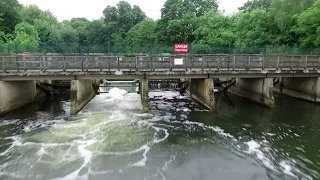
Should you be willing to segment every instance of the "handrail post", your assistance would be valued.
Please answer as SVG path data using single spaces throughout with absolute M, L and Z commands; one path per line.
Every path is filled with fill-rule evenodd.
M 137 72 L 138 70 L 138 61 L 139 57 L 137 56 L 135 59 L 135 68 Z M 142 63 L 144 61 L 143 59 Z M 130 61 L 130 63 L 131 63 L 131 62 Z
M 277 64 L 276 69 L 279 70 L 280 70 L 280 66 L 279 68 L 280 62 L 280 56 L 278 56 L 277 60 Z
M 85 58 L 85 62 L 86 72 L 88 72 L 89 65 L 88 64 L 88 55 L 86 55 Z
M 263 58 L 262 62 L 263 60 L 262 65 L 262 70 L 265 70 L 266 63 L 267 57 L 266 52 L 263 57 Z
M 172 70 L 172 57 L 170 55 L 169 62 L 169 68 L 171 72 Z
M 23 57 L 23 65 L 24 71 L 28 71 L 27 70 L 26 59 L 25 61 L 26 57 L 25 56 L 21 56 Z
M 100 71 L 104 70 L 103 69 L 102 64 L 102 57 L 100 56 L 96 57 L 98 58 L 98 64 L 100 67 Z
M 66 69 L 65 57 L 64 55 L 62 59 L 63 63 L 63 70 L 65 73 Z
M 234 56 L 233 59 L 233 71 L 235 71 L 235 68 L 236 64 L 235 66 L 236 60 L 236 56 Z
M 307 70 L 308 66 L 308 56 L 306 56 L 305 61 L 305 65 L 304 69 Z
M 291 56 L 291 70 L 293 70 L 293 56 Z
M 191 58 L 188 58 L 189 64 L 187 67 L 187 68 L 192 69 L 194 66 L 194 61 L 193 57 L 189 57 Z
M 19 57 L 17 56 L 14 58 L 16 59 L 17 71 L 18 72 L 20 72 L 20 70 Z
M 84 69 L 84 61 L 82 57 L 81 59 L 81 70 L 83 73 Z
M 318 71 L 320 71 L 320 57 L 319 55 L 318 64 Z
M 120 71 L 120 58 L 121 57 L 117 56 L 117 61 L 118 65 L 117 68 L 118 66 L 118 71 Z
M 151 58 L 151 65 L 152 71 L 155 71 L 154 66 L 154 60 L 152 56 L 148 56 L 149 61 Z
M 201 57 L 201 62 L 202 72 L 204 69 L 204 62 L 203 64 L 204 59 L 202 55 Z
M 247 65 L 246 70 L 249 71 L 250 70 L 251 56 L 249 56 L 247 63 Z
M 40 56 L 40 61 L 39 65 L 40 67 L 40 71 L 43 71 L 43 61 L 44 57 L 43 54 L 41 58 Z
M 227 63 L 227 68 L 229 72 L 230 70 L 231 57 L 233 56 L 229 55 L 228 54 Z
M 2 61 L 3 65 L 2 63 L 3 67 L 3 72 L 7 73 L 6 72 L 6 61 L 4 57 L 0 57 L 2 58 Z
M 43 62 L 43 71 L 45 72 L 47 70 L 48 66 L 48 64 L 46 60 L 47 59 L 44 55 Z M 52 58 L 49 59 L 52 60 Z
M 107 58 L 109 73 L 111 70 L 110 59 L 109 55 Z
M 185 57 L 185 66 L 186 72 L 188 70 L 188 66 L 187 65 L 188 62 L 187 58 L 187 54 Z
M 217 69 L 219 72 L 220 68 L 220 56 L 218 56 L 217 61 Z M 212 57 L 211 55 L 212 59 L 214 59 L 213 55 Z

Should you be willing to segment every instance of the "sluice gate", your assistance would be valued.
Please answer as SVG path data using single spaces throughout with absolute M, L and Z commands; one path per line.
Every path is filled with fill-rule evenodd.
M 126 91 L 130 93 L 139 93 L 139 89 L 140 80 L 126 81 L 112 81 L 104 80 L 102 84 L 99 87 L 98 93 L 109 93 L 110 90 L 114 88 L 118 88 Z

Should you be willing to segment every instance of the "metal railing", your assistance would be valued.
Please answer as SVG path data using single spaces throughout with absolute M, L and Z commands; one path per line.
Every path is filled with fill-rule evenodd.
M 24 71 L 39 71 L 43 72 L 48 71 L 62 72 L 67 71 L 75 71 L 79 72 L 94 71 L 162 71 L 167 71 L 201 69 L 214 69 L 219 71 L 228 70 L 248 70 L 246 71 L 261 69 L 261 70 L 268 69 L 280 70 L 285 69 L 290 70 L 320 70 L 320 56 L 274 56 L 252 55 L 173 55 L 163 56 L 159 55 L 149 56 L 58 56 L 0 56 L 0 72 L 9 72 L 13 71 L 17 72 Z

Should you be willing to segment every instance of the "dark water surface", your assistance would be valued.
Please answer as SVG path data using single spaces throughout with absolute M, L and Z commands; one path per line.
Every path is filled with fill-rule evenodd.
M 140 114 L 141 104 L 139 94 L 127 94 L 120 90 L 115 89 L 109 94 L 98 95 L 78 116 L 69 117 L 69 107 L 68 96 L 53 96 L 11 113 L 0 119 L 0 179 L 118 179 L 158 179 L 179 180 L 208 179 L 227 180 L 231 179 L 242 180 L 293 179 L 320 179 L 320 106 L 291 98 L 276 96 L 277 107 L 272 111 L 241 98 L 232 96 L 228 98 L 221 96 L 217 97 L 217 112 L 208 112 L 202 107 L 185 96 L 181 96 L 178 92 L 150 92 L 151 114 Z

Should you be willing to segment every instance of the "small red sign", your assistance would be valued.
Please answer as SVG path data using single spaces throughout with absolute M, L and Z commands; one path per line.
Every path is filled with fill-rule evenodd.
M 188 53 L 188 46 L 189 48 L 188 44 L 175 44 L 174 47 L 174 52 L 177 53 Z

